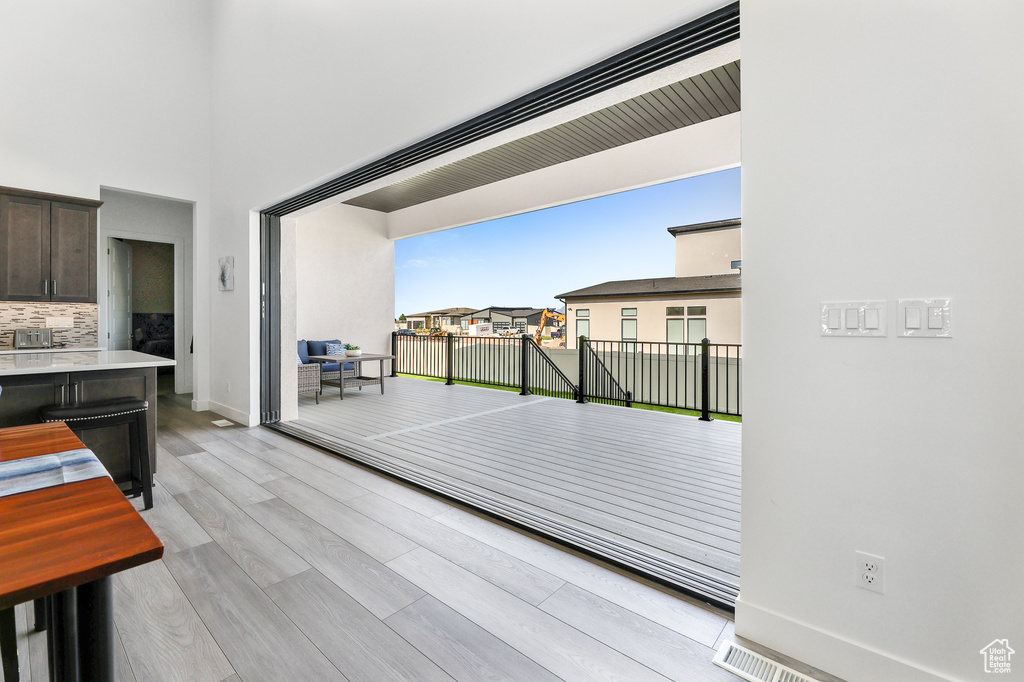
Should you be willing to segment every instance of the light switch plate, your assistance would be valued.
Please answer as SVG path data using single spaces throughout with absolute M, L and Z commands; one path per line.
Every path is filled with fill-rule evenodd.
M 59 317 L 45 317 L 45 326 L 49 328 L 74 328 L 74 316 L 61 316 Z
M 820 304 L 821 336 L 883 337 L 887 336 L 887 301 L 850 301 L 848 302 L 824 302 Z
M 951 298 L 935 298 L 933 299 L 898 299 L 898 313 L 897 318 L 898 328 L 897 335 L 901 337 L 938 338 L 952 338 L 951 327 Z

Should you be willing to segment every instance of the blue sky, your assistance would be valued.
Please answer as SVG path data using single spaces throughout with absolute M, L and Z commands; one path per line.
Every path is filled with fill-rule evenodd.
M 484 308 L 490 306 L 558 307 L 557 294 L 611 280 L 674 276 L 674 242 L 666 227 L 740 217 L 740 168 L 709 174 L 397 241 L 395 251 L 395 316 L 451 307 Z

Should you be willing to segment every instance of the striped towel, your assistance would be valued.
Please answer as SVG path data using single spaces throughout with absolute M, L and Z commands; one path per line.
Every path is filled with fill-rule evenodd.
M 106 469 L 90 449 L 84 448 L 56 454 L 62 465 L 63 482 L 68 483 L 106 476 L 111 478 Z
M 109 475 L 91 450 L 80 449 L 61 453 L 27 458 L 0 463 L 0 497 L 73 482 Z

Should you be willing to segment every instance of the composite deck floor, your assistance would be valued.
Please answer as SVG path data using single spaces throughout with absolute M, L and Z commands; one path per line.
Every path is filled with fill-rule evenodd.
M 299 419 L 291 424 L 355 459 L 616 562 L 726 604 L 732 604 L 739 590 L 740 474 L 741 425 L 728 421 L 703 422 L 691 417 L 538 396 L 522 396 L 512 392 L 397 377 L 386 379 L 384 396 L 376 386 L 347 390 L 342 401 L 337 388 L 326 387 L 318 405 L 311 396 L 300 398 Z
M 727 613 L 485 517 L 265 428 L 212 427 L 213 414 L 191 412 L 187 397 L 160 398 L 155 507 L 141 513 L 166 545 L 163 559 L 115 575 L 117 680 L 121 681 L 256 682 L 266 680 L 437 681 L 672 680 L 726 682 L 737 678 L 710 663 L 716 645 L 735 634 Z M 16 608 L 22 681 L 46 681 L 45 633 L 31 633 L 31 604 Z M 460 391 L 469 398 L 461 415 L 500 409 L 491 392 Z M 390 432 L 363 423 L 363 437 Z M 359 409 L 360 401 L 346 398 L 345 406 Z M 549 442 L 552 430 L 537 435 Z

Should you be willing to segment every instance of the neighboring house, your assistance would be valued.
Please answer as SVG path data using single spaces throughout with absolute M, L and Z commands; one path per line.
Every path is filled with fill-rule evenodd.
M 468 329 L 469 325 L 487 322 L 493 323 L 495 333 L 502 333 L 513 327 L 517 328 L 523 333 L 535 333 L 544 309 L 539 309 L 523 307 L 491 307 L 470 312 L 461 317 L 461 329 Z
M 556 295 L 566 306 L 567 348 L 576 348 L 578 336 L 611 341 L 674 342 L 699 343 L 705 336 L 715 343 L 739 344 L 741 340 L 741 275 L 732 267 L 740 258 L 740 219 L 734 219 L 667 228 L 676 240 L 676 277 L 612 281 Z
M 463 307 L 434 310 L 406 316 L 406 329 L 429 329 L 438 327 L 445 331 L 456 332 L 460 327 L 460 318 L 464 315 L 473 311 L 473 308 Z

